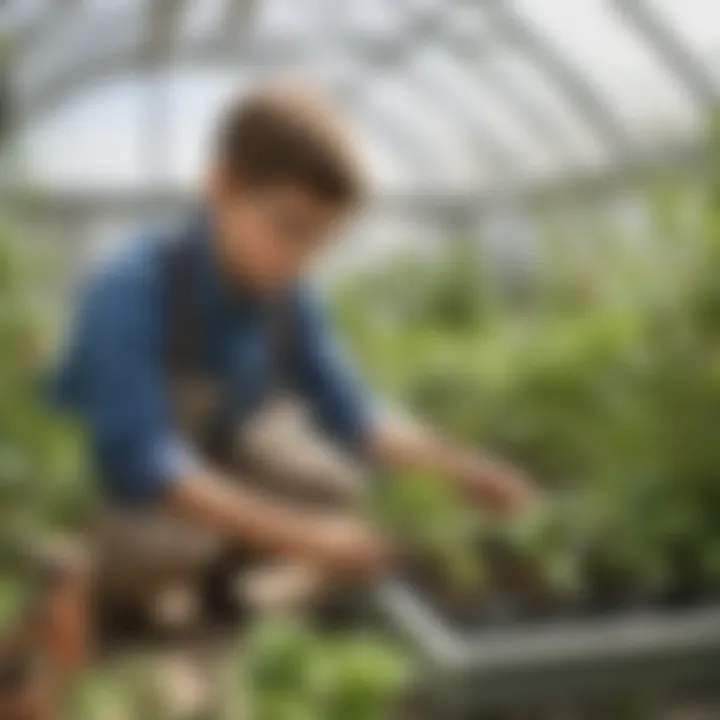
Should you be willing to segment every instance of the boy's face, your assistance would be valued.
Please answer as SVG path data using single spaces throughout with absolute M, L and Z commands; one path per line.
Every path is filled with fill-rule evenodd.
M 322 199 L 311 190 L 295 184 L 242 188 L 221 183 L 212 183 L 210 194 L 222 262 L 230 275 L 260 291 L 277 289 L 293 281 L 317 251 L 323 247 L 345 218 L 347 209 Z

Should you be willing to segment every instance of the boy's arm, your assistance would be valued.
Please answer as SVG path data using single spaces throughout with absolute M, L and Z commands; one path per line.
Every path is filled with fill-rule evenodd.
M 192 521 L 237 543 L 354 571 L 371 570 L 381 561 L 381 548 L 364 527 L 354 522 L 331 522 L 300 514 L 257 496 L 238 482 L 228 483 L 196 455 L 175 429 L 171 412 L 162 354 L 162 324 L 158 315 L 159 301 L 152 273 L 137 274 L 122 268 L 102 276 L 82 307 L 80 324 L 83 378 L 81 411 L 87 423 L 90 440 L 110 496 L 123 503 L 137 505 L 163 504 Z
M 448 477 L 478 502 L 500 509 L 507 509 L 524 504 L 534 495 L 532 485 L 521 472 L 499 460 L 444 439 L 440 435 L 412 420 L 388 417 L 371 409 L 367 391 L 357 381 L 335 340 L 333 331 L 319 303 L 307 294 L 302 297 L 297 322 L 295 369 L 302 391 L 311 401 L 320 425 L 333 437 L 365 459 L 384 467 L 430 470 Z
M 376 533 L 359 521 L 347 518 L 315 517 L 263 499 L 237 483 L 230 484 L 218 476 L 206 471 L 187 475 L 174 482 L 165 493 L 163 500 L 167 507 L 196 525 L 210 530 L 239 545 L 252 547 L 263 552 L 285 555 L 334 573 L 356 575 L 371 574 L 382 569 L 387 559 L 386 547 Z
M 378 420 L 367 437 L 366 452 L 372 461 L 382 466 L 400 469 L 419 469 L 437 472 L 449 478 L 462 491 L 481 504 L 502 511 L 520 508 L 533 500 L 537 492 L 528 477 L 515 467 L 481 452 L 467 448 L 443 438 L 437 433 L 410 418 L 393 416 Z

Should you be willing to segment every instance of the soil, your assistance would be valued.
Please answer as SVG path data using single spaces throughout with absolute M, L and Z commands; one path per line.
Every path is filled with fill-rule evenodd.
M 585 567 L 584 592 L 576 594 L 553 591 L 543 584 L 542 579 L 533 574 L 532 570 L 505 548 L 498 546 L 485 547 L 478 549 L 483 555 L 482 562 L 488 569 L 491 582 L 482 587 L 460 589 L 451 587 L 443 570 L 420 558 L 408 559 L 401 577 L 440 616 L 444 618 L 454 627 L 462 631 L 537 624 L 574 619 L 605 617 L 649 609 L 687 609 L 714 602 L 718 599 L 703 591 L 693 575 L 676 575 L 679 579 L 676 587 L 655 591 L 632 588 L 632 579 L 611 572 L 596 565 Z

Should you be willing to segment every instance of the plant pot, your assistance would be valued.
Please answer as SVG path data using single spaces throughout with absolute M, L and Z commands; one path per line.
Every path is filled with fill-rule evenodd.
M 13 644 L 0 651 L 0 717 L 4 720 L 44 720 L 50 717 L 50 685 L 47 671 L 32 653 L 21 649 Z

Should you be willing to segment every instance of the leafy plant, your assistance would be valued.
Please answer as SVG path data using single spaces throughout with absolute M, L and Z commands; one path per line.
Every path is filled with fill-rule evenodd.
M 430 308 L 434 299 L 463 289 L 464 302 L 477 304 L 477 312 L 464 313 L 462 323 L 430 311 L 417 314 L 412 322 L 393 322 L 390 330 L 349 324 L 345 329 L 381 387 L 451 434 L 502 453 L 529 469 L 544 486 L 573 494 L 573 517 L 582 532 L 570 531 L 557 515 L 522 519 L 519 526 L 506 528 L 505 540 L 516 545 L 553 584 L 552 576 L 577 576 L 572 565 L 600 566 L 631 593 L 715 592 L 720 588 L 720 449 L 717 439 L 720 397 L 720 155 L 715 152 L 720 136 L 716 126 L 709 141 L 707 176 L 695 180 L 665 177 L 633 200 L 632 212 L 589 218 L 568 231 L 553 217 L 537 215 L 538 258 L 521 303 L 498 282 L 491 292 L 471 292 L 463 277 L 445 271 L 451 263 L 438 262 L 433 281 L 420 273 L 412 288 L 414 307 Z M 454 516 L 461 519 L 464 508 L 451 509 L 439 498 L 406 512 L 419 515 L 434 547 L 453 544 Z M 401 267 L 388 269 L 375 284 L 393 288 L 395 294 L 376 293 L 366 301 L 382 305 L 386 317 L 394 317 L 396 299 L 409 283 L 392 283 L 409 272 Z M 401 498 L 402 503 L 422 505 L 424 489 L 417 489 L 418 498 Z M 362 291 L 354 298 L 360 309 L 366 305 Z M 433 528 L 433 515 L 442 529 Z
M 418 561 L 447 582 L 451 590 L 459 594 L 483 590 L 487 571 L 477 550 L 483 518 L 463 501 L 450 485 L 431 475 L 418 473 L 406 473 L 383 479 L 371 495 L 369 511 L 378 524 L 392 532 L 398 545 L 407 551 L 410 558 Z
M 82 517 L 91 494 L 82 462 L 75 429 L 50 414 L 43 395 L 43 349 L 54 319 L 43 293 L 43 279 L 41 262 L 21 242 L 17 231 L 10 222 L 0 223 L 0 527 L 6 532 L 19 526 L 36 530 L 76 522 Z
M 410 678 L 410 666 L 403 654 L 386 640 L 364 634 L 323 636 L 313 631 L 299 620 L 287 617 L 272 616 L 260 621 L 243 644 L 238 655 L 236 680 L 246 701 L 245 716 L 254 720 L 333 720 L 340 717 L 350 720 L 380 720 L 392 718 L 392 710 L 400 692 Z

